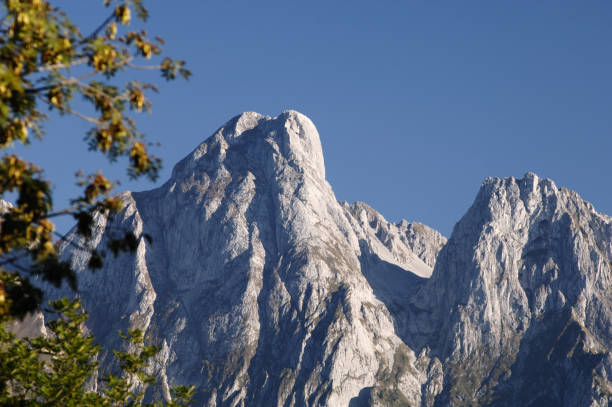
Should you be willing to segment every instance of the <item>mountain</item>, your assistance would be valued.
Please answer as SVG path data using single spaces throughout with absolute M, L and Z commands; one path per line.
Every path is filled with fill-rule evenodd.
M 488 178 L 483 184 L 473 205 L 455 227 L 451 237 L 439 256 L 432 277 L 412 301 L 419 324 L 411 325 L 414 333 L 422 334 L 419 328 L 426 326 L 431 329 L 427 344 L 444 365 L 444 390 L 437 398 L 435 405 L 555 406 L 608 406 L 612 395 L 610 382 L 612 338 L 612 266 L 612 218 L 599 213 L 574 192 L 556 186 L 553 182 L 528 172 L 521 180 Z
M 448 242 L 440 233 L 420 223 L 390 223 L 366 204 L 338 202 L 325 178 L 325 168 L 317 129 L 305 115 L 289 110 L 274 118 L 249 112 L 233 118 L 176 165 L 169 180 L 154 191 L 121 193 L 124 211 L 110 219 L 97 215 L 92 246 L 103 247 L 114 236 L 131 230 L 139 238 L 136 253 L 106 259 L 103 270 L 87 272 L 88 253 L 74 248 L 78 235 L 72 234 L 63 250 L 79 273 L 79 292 L 91 317 L 89 327 L 107 350 L 119 347 L 117 329 L 138 328 L 163 350 L 152 369 L 163 385 L 163 394 L 149 394 L 150 398 L 168 397 L 169 383 L 196 384 L 199 406 L 466 406 L 470 405 L 609 406 L 612 343 L 611 304 L 612 219 L 597 212 L 577 195 L 529 173 L 522 180 L 487 178 L 469 212 L 457 223 Z M 101 354 L 101 366 L 111 368 L 108 353 Z

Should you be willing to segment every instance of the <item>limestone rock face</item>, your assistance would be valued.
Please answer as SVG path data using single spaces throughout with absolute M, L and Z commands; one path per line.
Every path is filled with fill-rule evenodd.
M 612 344 L 612 279 L 610 263 L 612 259 L 612 219 L 595 211 L 592 205 L 584 201 L 574 192 L 558 188 L 553 182 L 528 172 L 523 179 L 486 179 L 475 202 L 455 228 L 450 239 L 440 254 L 432 277 L 414 299 L 413 329 L 415 334 L 424 335 L 423 328 L 431 330 L 424 340 L 444 365 L 444 391 L 436 398 L 436 405 L 555 406 L 607 406 L 610 402 L 610 351 Z
M 154 191 L 121 194 L 125 210 L 113 219 L 97 218 L 95 245 L 102 245 L 114 234 L 131 230 L 140 238 L 137 252 L 106 260 L 104 269 L 93 274 L 84 271 L 88 260 L 86 252 L 71 252 L 72 262 L 79 271 L 79 290 L 91 317 L 91 329 L 107 348 L 117 347 L 117 329 L 142 328 L 153 342 L 163 347 L 156 373 L 167 383 L 196 384 L 198 402 L 208 406 L 271 405 L 343 406 L 368 400 L 383 371 L 401 365 L 406 388 L 401 396 L 419 405 L 426 376 L 416 365 L 416 357 L 395 332 L 393 317 L 367 281 L 382 281 L 377 270 L 402 283 L 401 293 L 412 293 L 431 271 L 432 253 L 439 249 L 441 237 L 429 247 L 420 228 L 414 233 L 388 223 L 369 208 L 368 213 L 382 223 L 376 230 L 362 222 L 362 213 L 337 202 L 326 179 L 320 140 L 312 121 L 298 112 L 288 111 L 275 118 L 247 112 L 231 120 L 174 167 L 170 180 Z M 365 276 L 362 270 L 363 264 L 375 263 Z M 420 245 L 421 252 L 413 253 L 410 245 Z
M 176 165 L 169 180 L 162 187 L 142 193 L 123 192 L 124 211 L 110 219 L 97 215 L 93 246 L 102 247 L 114 236 L 132 230 L 139 239 L 136 253 L 107 258 L 101 271 L 87 272 L 88 255 L 67 242 L 64 254 L 79 272 L 79 292 L 91 317 L 89 327 L 107 350 L 119 347 L 117 329 L 139 328 L 162 349 L 153 370 L 163 385 L 162 394 L 148 394 L 150 398 L 169 398 L 168 384 L 196 384 L 198 406 L 418 406 L 519 405 L 608 406 L 611 392 L 612 304 L 611 289 L 612 221 L 576 195 L 530 173 L 520 180 L 487 178 L 469 212 L 458 222 L 448 242 L 436 231 L 419 223 L 390 223 L 364 203 L 339 203 L 325 177 L 325 168 L 317 129 L 307 117 L 292 110 L 273 118 L 249 112 L 233 118 Z M 110 368 L 107 353 L 100 360 L 103 368 Z
M 46 330 L 44 316 L 42 312 L 36 312 L 27 315 L 21 320 L 17 319 L 9 323 L 6 329 L 16 335 L 16 337 L 20 339 L 28 337 L 48 336 L 47 328 Z

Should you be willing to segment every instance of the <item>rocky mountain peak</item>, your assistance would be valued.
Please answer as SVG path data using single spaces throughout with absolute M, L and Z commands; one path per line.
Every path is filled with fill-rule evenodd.
M 249 112 L 233 118 L 176 165 L 169 180 L 156 190 L 121 194 L 125 210 L 113 219 L 98 217 L 93 245 L 103 245 L 115 230 L 132 230 L 140 240 L 136 255 L 108 259 L 100 273 L 79 272 L 79 291 L 91 316 L 91 329 L 108 348 L 113 348 L 116 329 L 141 328 L 164 350 L 156 371 L 164 384 L 167 380 L 198 385 L 198 400 L 209 406 L 267 405 L 272 399 L 276 405 L 347 405 L 370 395 L 361 391 L 379 384 L 378 372 L 394 366 L 394 358 L 399 357 L 404 368 L 416 371 L 416 356 L 404 345 L 394 326 L 404 333 L 399 316 L 390 312 L 384 302 L 405 301 L 431 272 L 432 261 L 445 239 L 426 227 L 410 228 L 410 224 L 392 225 L 370 208 L 364 218 L 361 205 L 339 204 L 327 182 L 318 131 L 307 117 L 292 110 L 273 118 Z M 88 254 L 76 250 L 68 253 L 76 270 L 85 271 Z M 419 402 L 422 393 L 414 387 L 401 396 Z M 426 379 L 424 373 L 408 379 L 416 383 Z M 146 234 L 152 237 L 152 243 L 142 237 Z
M 209 169 L 211 165 L 228 166 L 227 155 L 228 149 L 240 150 L 240 158 L 244 165 L 248 165 L 253 168 L 261 168 L 263 163 L 274 163 L 280 161 L 311 177 L 321 180 L 325 180 L 325 168 L 321 144 L 317 129 L 309 118 L 295 110 L 288 110 L 276 117 L 265 116 L 254 112 L 246 112 L 231 119 L 175 166 L 172 176 L 174 180 L 189 178 L 197 168 L 203 165 Z
M 596 369 L 598 377 L 609 377 L 610 365 L 602 351 L 611 345 L 612 314 L 608 300 L 612 287 L 610 278 L 612 253 L 612 222 L 608 216 L 597 213 L 591 204 L 584 201 L 574 192 L 556 186 L 552 181 L 528 172 L 522 179 L 508 178 L 489 178 L 485 180 L 472 206 L 455 227 L 449 241 L 440 254 L 432 278 L 416 297 L 423 303 L 430 303 L 429 323 L 421 322 L 419 326 L 430 326 L 436 339 L 425 340 L 448 368 L 445 389 L 438 399 L 440 405 L 467 405 L 495 399 L 503 389 L 514 388 L 515 396 L 505 398 L 505 405 L 587 405 L 587 400 L 601 400 L 600 396 L 587 397 L 593 377 L 590 371 Z M 552 357 L 555 349 L 564 348 L 566 340 L 573 341 L 579 353 L 570 352 L 559 358 Z M 529 372 L 553 369 L 558 374 L 547 383 Z M 562 381 L 576 376 L 573 390 L 563 389 Z M 549 358 L 542 358 L 534 348 L 546 349 Z M 414 320 L 418 322 L 422 315 L 416 315 Z M 469 366 L 469 371 L 459 366 Z

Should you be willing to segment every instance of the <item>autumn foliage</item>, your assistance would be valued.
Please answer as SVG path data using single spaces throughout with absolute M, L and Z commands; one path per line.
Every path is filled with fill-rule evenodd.
M 141 0 L 104 1 L 108 14 L 92 33 L 82 33 L 67 15 L 47 0 L 4 0 L 0 23 L 0 149 L 7 150 L 16 143 L 29 144 L 33 138 L 54 137 L 44 133 L 44 125 L 50 110 L 80 118 L 92 125 L 85 136 L 88 148 L 99 152 L 112 161 L 123 156 L 128 160 L 127 172 L 131 178 L 144 177 L 156 179 L 161 165 L 160 160 L 148 151 L 148 146 L 136 125 L 135 114 L 151 111 L 151 104 L 146 94 L 157 89 L 154 84 L 133 80 L 121 81 L 122 72 L 157 69 L 165 80 L 190 77 L 184 61 L 174 60 L 163 55 L 164 42 L 160 37 L 150 38 L 145 30 L 129 30 L 133 15 L 144 22 L 149 15 Z M 61 236 L 55 232 L 53 217 L 72 216 L 78 224 L 78 230 L 84 238 L 89 238 L 93 212 L 113 213 L 121 209 L 121 203 L 110 195 L 114 185 L 101 173 L 79 174 L 77 181 L 84 192 L 72 200 L 72 207 L 58 209 L 53 206 L 50 182 L 36 165 L 7 152 L 0 159 L 0 198 L 10 193 L 17 195 L 15 206 L 2 208 L 0 247 L 0 317 L 22 316 L 40 305 L 42 293 L 29 284 L 28 279 L 35 275 L 55 285 L 65 282 L 75 287 L 75 277 L 69 266 L 59 260 L 57 250 Z M 91 113 L 76 110 L 72 104 L 77 95 L 89 105 Z M 91 269 L 101 267 L 100 253 L 92 253 Z M 116 243 L 115 247 L 130 247 Z
M 68 262 L 61 260 L 58 251 L 65 237 L 55 231 L 53 220 L 61 216 L 73 217 L 83 245 L 79 250 L 90 250 L 89 268 L 101 268 L 105 254 L 88 248 L 92 232 L 94 213 L 110 216 L 121 210 L 121 202 L 112 195 L 114 184 L 100 172 L 77 172 L 75 181 L 81 191 L 65 209 L 53 206 L 51 182 L 35 163 L 26 161 L 13 152 L 14 146 L 57 136 L 45 133 L 45 122 L 57 114 L 86 121 L 92 127 L 84 134 L 74 134 L 75 142 L 84 136 L 87 149 L 101 153 L 113 162 L 122 157 L 126 159 L 128 176 L 132 178 L 145 177 L 155 180 L 161 167 L 161 160 L 150 153 L 148 144 L 137 128 L 136 115 L 152 110 L 147 94 L 158 91 L 154 84 L 134 80 L 140 70 L 157 70 L 165 81 L 190 77 L 184 62 L 164 56 L 164 41 L 159 37 L 151 38 L 144 29 L 131 29 L 133 19 L 139 19 L 142 27 L 148 18 L 148 13 L 141 0 L 103 0 L 105 11 L 96 30 L 85 33 L 61 10 L 47 0 L 3 0 L 0 4 L 0 254 L 0 404 L 5 405 L 140 405 L 143 400 L 143 387 L 155 381 L 146 371 L 147 362 L 157 353 L 155 348 L 145 344 L 141 331 L 130 331 L 124 335 L 128 351 L 115 353 L 121 367 L 119 373 L 103 376 L 97 391 L 89 385 L 98 366 L 95 358 L 99 351 L 93 337 L 83 329 L 87 316 L 79 301 L 60 300 L 53 303 L 51 312 L 58 316 L 46 325 L 50 335 L 37 338 L 17 338 L 6 329 L 11 322 L 41 308 L 44 294 L 33 279 L 59 286 L 66 282 L 73 290 L 77 290 L 77 276 Z M 136 248 L 136 237 L 128 232 L 109 242 L 108 252 L 114 255 Z M 194 388 L 178 386 L 173 389 L 174 400 L 169 405 L 188 403 Z M 11 205 L 2 199 L 8 196 L 14 199 Z

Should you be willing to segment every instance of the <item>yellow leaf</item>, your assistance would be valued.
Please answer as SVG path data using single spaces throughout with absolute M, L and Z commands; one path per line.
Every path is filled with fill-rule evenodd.
M 131 17 L 131 13 L 129 7 L 128 7 L 124 5 L 120 5 L 122 6 L 117 6 L 115 9 L 115 15 L 123 25 L 127 25 L 130 23 Z
M 107 28 L 107 34 L 110 39 L 114 39 L 117 33 L 117 26 L 116 22 L 112 22 Z

